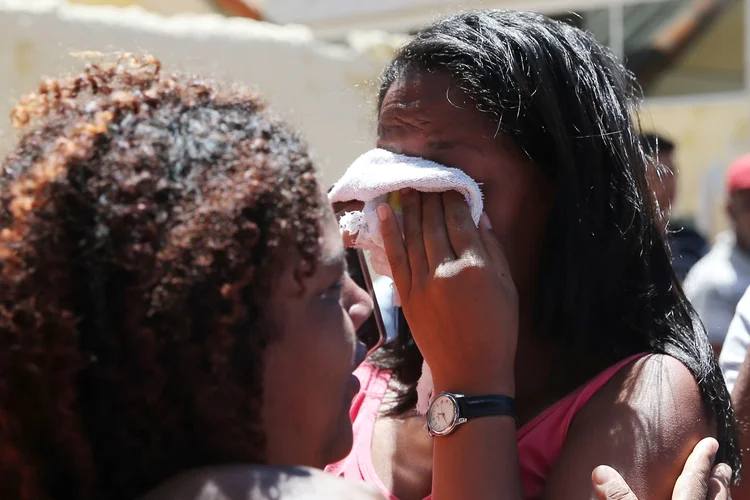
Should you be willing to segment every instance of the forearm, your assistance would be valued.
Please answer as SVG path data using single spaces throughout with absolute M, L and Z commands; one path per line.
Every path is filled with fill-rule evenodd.
M 739 437 L 743 458 L 743 462 L 748 463 L 744 460 L 749 456 L 747 450 L 750 444 L 750 361 L 747 357 L 750 353 L 749 347 L 745 360 L 740 367 L 737 379 L 732 392 L 732 401 L 738 423 Z M 750 498 L 750 475 L 743 474 L 744 478 L 739 485 L 732 488 L 732 496 L 739 499 Z
M 435 438 L 433 457 L 433 499 L 438 500 L 450 500 L 464 498 L 501 498 L 510 500 L 523 498 L 518 461 L 515 420 L 508 416 L 493 416 L 474 419 L 461 426 L 450 436 Z
M 514 500 L 523 498 L 520 476 L 516 432 L 516 421 L 513 416 L 499 415 L 471 419 L 458 427 L 454 433 L 448 436 L 434 438 L 433 459 L 433 497 L 437 500 L 449 500 L 465 498 L 478 498 L 487 499 L 498 498 Z M 509 367 L 507 373 L 498 375 L 490 372 L 480 374 L 464 373 L 467 379 L 461 379 L 459 373 L 449 377 L 450 383 L 440 376 L 436 377 L 435 389 L 449 392 L 469 395 L 488 394 L 515 396 L 515 384 Z M 501 363 L 500 366 L 512 366 L 512 363 Z

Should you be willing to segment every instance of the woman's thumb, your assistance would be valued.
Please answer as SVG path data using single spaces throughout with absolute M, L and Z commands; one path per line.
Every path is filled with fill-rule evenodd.
M 602 465 L 595 468 L 592 474 L 592 485 L 595 496 L 598 500 L 638 500 L 635 495 L 624 480 L 617 471 L 610 467 Z

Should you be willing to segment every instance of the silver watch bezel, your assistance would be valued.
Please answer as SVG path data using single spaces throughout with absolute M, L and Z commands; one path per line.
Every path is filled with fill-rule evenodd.
M 466 418 L 460 414 L 460 407 L 457 399 L 465 397 L 460 394 L 453 394 L 445 392 L 441 392 L 431 403 L 427 413 L 427 428 L 430 435 L 434 437 L 442 437 L 447 436 L 453 433 L 457 427 L 467 422 Z M 454 407 L 454 418 L 450 425 L 441 431 L 433 429 L 431 423 L 432 419 L 430 417 L 435 404 L 441 397 L 444 397 L 451 401 Z

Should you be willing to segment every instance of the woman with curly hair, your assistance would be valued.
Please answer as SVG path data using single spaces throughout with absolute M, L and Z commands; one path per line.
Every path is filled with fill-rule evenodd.
M 115 64 L 89 65 L 82 75 L 47 80 L 18 104 L 11 117 L 21 136 L 3 162 L 0 177 L 0 497 L 4 499 L 134 499 L 184 471 L 228 464 L 300 465 L 320 468 L 348 453 L 352 438 L 348 407 L 359 386 L 351 371 L 364 357 L 354 331 L 370 315 L 369 297 L 346 276 L 343 243 L 304 144 L 284 125 L 272 118 L 256 95 L 240 87 L 223 87 L 201 79 L 164 74 L 157 59 L 124 56 Z

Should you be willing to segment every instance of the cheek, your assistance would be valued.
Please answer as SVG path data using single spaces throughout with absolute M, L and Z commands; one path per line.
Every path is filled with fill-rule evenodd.
M 315 299 L 307 314 L 301 314 L 293 320 L 302 335 L 298 343 L 289 352 L 295 354 L 283 363 L 293 372 L 293 377 L 300 393 L 298 397 L 307 400 L 312 410 L 323 416 L 332 411 L 337 411 L 345 392 L 347 383 L 352 371 L 355 347 L 355 333 L 351 321 L 339 305 Z
M 312 308 L 305 311 L 297 311 L 287 320 L 280 339 L 268 346 L 265 355 L 262 418 L 268 446 L 269 458 L 275 464 L 300 464 L 321 467 L 327 463 L 327 451 L 341 432 L 342 413 L 348 416 L 348 404 L 345 399 L 347 386 L 352 366 L 352 343 L 342 336 L 341 317 L 329 309 L 325 312 Z
M 516 179 L 516 182 L 496 181 L 485 191 L 486 209 L 496 235 L 504 250 L 511 269 L 511 274 L 520 292 L 534 286 L 542 248 L 546 240 L 547 222 L 552 201 L 550 196 L 536 185 Z
M 536 222 L 545 211 L 546 204 L 539 194 L 539 190 L 533 188 L 524 182 L 512 182 L 501 179 L 485 184 L 485 210 L 490 218 L 494 232 L 507 251 L 522 244 L 519 239 L 525 239 L 536 231 Z

